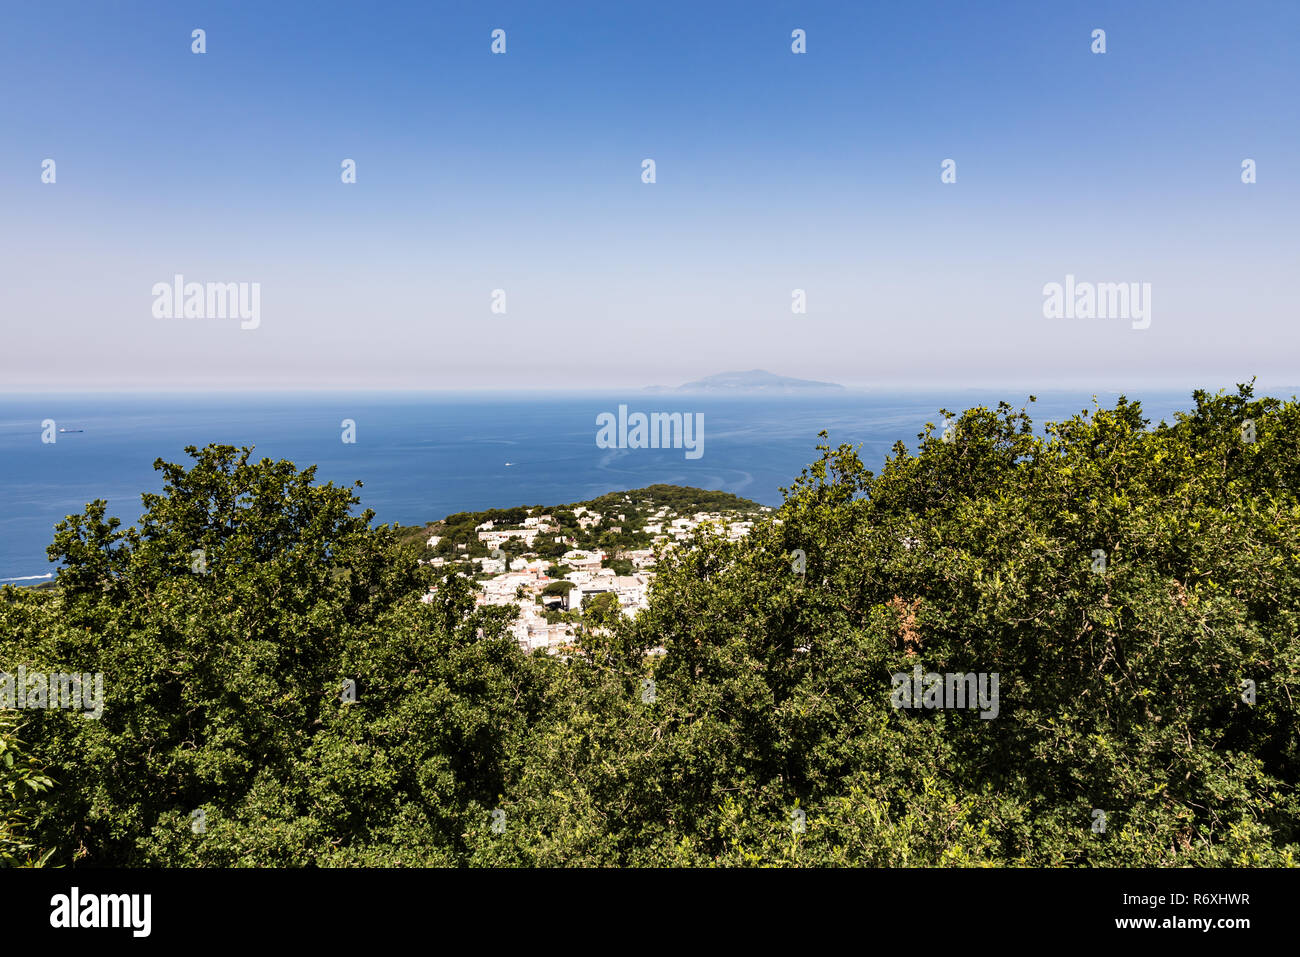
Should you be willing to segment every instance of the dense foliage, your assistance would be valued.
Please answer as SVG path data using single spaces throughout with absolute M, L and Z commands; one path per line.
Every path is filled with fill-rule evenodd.
M 19 807 L 21 802 L 30 796 L 28 791 L 38 793 L 51 787 L 53 783 L 24 752 L 23 743 L 18 736 L 18 722 L 12 711 L 0 711 L 0 866 L 38 866 L 52 855 L 52 850 L 39 856 L 34 853 L 34 846 L 23 839 L 23 820 Z
M 523 653 L 505 636 L 502 609 L 476 608 L 466 579 L 445 576 L 432 603 L 418 600 L 432 573 L 390 528 L 371 529 L 351 490 L 313 485 L 313 472 L 222 446 L 193 450 L 190 468 L 158 463 L 167 484 L 127 531 L 96 502 L 58 526 L 50 554 L 64 563 L 53 593 L 6 589 L 0 605 L 0 667 L 104 673 L 107 704 L 99 721 L 56 710 L 23 712 L 24 767 L 47 769 L 53 788 L 0 787 L 0 829 L 20 817 L 26 844 L 52 850 L 52 864 L 208 865 L 1294 865 L 1300 846 L 1300 501 L 1300 404 L 1238 394 L 1195 394 L 1195 410 L 1152 428 L 1135 402 L 1087 411 L 1035 434 L 1025 410 L 971 408 L 943 435 L 929 426 L 913 452 L 900 442 L 876 477 L 848 446 L 826 447 L 748 538 L 732 542 L 708 529 L 659 563 L 649 609 L 632 622 L 602 607 L 571 658 Z M 997 717 L 966 708 L 898 709 L 890 676 L 922 671 L 999 675 Z

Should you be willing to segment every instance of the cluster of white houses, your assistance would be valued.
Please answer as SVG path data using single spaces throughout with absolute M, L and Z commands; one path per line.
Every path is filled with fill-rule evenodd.
M 548 623 L 547 610 L 576 611 L 596 594 L 613 593 L 623 614 L 632 617 L 647 606 L 648 588 L 654 577 L 655 547 L 636 550 L 623 550 L 612 556 L 603 551 L 572 549 L 556 562 L 570 569 L 563 578 L 574 586 L 563 595 L 543 595 L 545 588 L 556 580 L 546 574 L 553 563 L 547 559 L 501 556 L 458 561 L 475 567 L 475 571 L 492 576 L 480 582 L 476 601 L 481 605 L 519 605 L 519 613 L 510 631 L 525 652 L 536 649 L 561 650 L 575 640 L 575 625 L 568 622 Z M 662 507 L 642 530 L 653 536 L 654 546 L 670 547 L 687 539 L 702 523 L 711 522 L 733 540 L 749 534 L 753 521 L 729 521 L 720 514 L 699 512 L 688 518 L 668 518 L 668 510 Z M 559 531 L 551 515 L 527 516 L 520 527 L 497 527 L 490 521 L 475 528 L 480 541 L 491 550 L 505 550 L 509 545 L 531 548 L 539 536 Z M 584 529 L 600 525 L 605 516 L 578 506 L 573 510 Z M 628 560 L 634 568 L 631 575 L 619 575 L 603 564 L 612 557 Z M 447 565 L 447 559 L 434 558 L 430 564 Z M 441 537 L 432 536 L 428 543 L 435 546 Z M 625 515 L 610 516 L 611 520 L 625 521 Z M 613 531 L 621 531 L 621 526 L 606 526 Z M 432 600 L 433 590 L 423 600 Z

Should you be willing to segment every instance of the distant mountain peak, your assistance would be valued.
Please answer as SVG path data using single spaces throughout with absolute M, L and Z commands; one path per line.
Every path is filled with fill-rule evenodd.
M 781 376 L 761 369 L 724 372 L 689 382 L 677 387 L 649 386 L 646 391 L 657 392 L 739 392 L 788 393 L 812 391 L 843 390 L 843 386 L 839 384 Z

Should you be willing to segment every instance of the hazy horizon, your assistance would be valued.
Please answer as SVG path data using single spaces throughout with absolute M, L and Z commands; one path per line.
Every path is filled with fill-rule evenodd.
M 1300 324 L 1289 293 L 1300 257 L 1298 5 L 1267 2 L 1244 7 L 1203 0 L 1161 10 L 1110 1 L 1082 7 L 1010 2 L 993 11 L 944 1 L 878 9 L 766 2 L 637 6 L 494 4 L 490 9 L 234 3 L 215 8 L 58 2 L 10 9 L 0 43 L 1 106 L 0 189 L 5 197 L 6 335 L 0 390 L 643 389 L 742 368 L 871 388 L 1226 388 L 1257 375 L 1261 386 L 1300 382 Z M 198 284 L 257 284 L 258 320 L 159 317 L 156 290 L 180 277 Z M 1045 287 L 1077 282 L 1145 288 L 1142 319 L 1045 318 Z M 643 159 L 655 160 L 656 181 L 643 183 Z M 805 31 L 806 53 L 793 52 L 792 31 Z M 505 30 L 506 52 L 491 52 L 496 29 Z M 1092 52 L 1095 29 L 1105 29 L 1105 53 Z M 1256 163 L 1257 181 L 1242 182 L 1244 161 Z M 193 30 L 204 29 L 204 53 L 193 53 Z
M 648 387 L 608 385 L 574 388 L 468 386 L 438 389 L 407 386 L 296 386 L 247 388 L 232 385 L 195 388 L 128 386 L 80 386 L 64 388 L 7 388 L 0 390 L 0 397 L 58 396 L 63 397 L 111 395 L 122 396 L 185 396 L 332 395 L 384 395 L 493 397 L 506 395 L 589 396 L 644 396 L 647 400 L 672 395 L 770 399 L 812 399 L 836 394 L 859 395 L 932 395 L 1003 390 L 1012 397 L 1022 394 L 1048 395 L 1064 393 L 1095 392 L 1099 395 L 1184 394 L 1190 399 L 1193 391 L 1200 389 L 1210 392 L 1234 392 L 1239 383 L 1250 384 L 1251 376 L 1207 383 L 1150 380 L 1127 385 L 1110 383 L 1032 382 L 905 383 L 869 385 L 842 384 L 843 392 L 764 392 L 760 390 L 730 390 L 654 391 Z M 1281 398 L 1300 393 L 1300 382 L 1254 378 L 1255 395 L 1272 394 Z

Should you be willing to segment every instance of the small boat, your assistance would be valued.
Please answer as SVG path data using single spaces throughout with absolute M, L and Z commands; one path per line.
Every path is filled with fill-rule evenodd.
M 72 433 L 83 433 L 85 429 L 78 429 L 61 428 L 57 431 L 61 434 Z
M 509 467 L 513 465 L 514 464 L 510 462 L 506 462 L 504 466 Z

